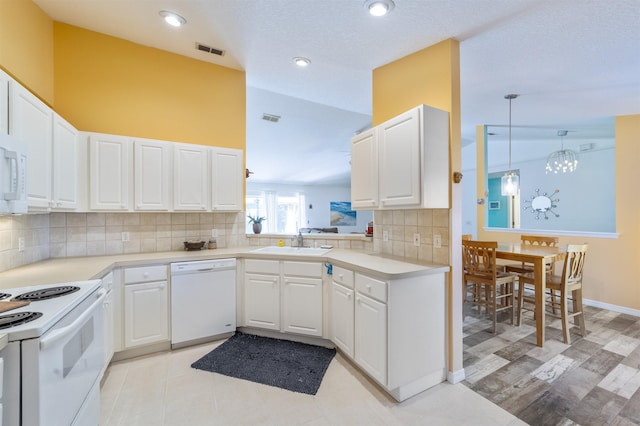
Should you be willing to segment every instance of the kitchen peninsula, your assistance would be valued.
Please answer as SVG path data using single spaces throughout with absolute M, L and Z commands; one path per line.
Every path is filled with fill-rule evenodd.
M 333 249 L 322 256 L 256 252 L 257 246 L 210 250 L 145 253 L 124 255 L 50 259 L 0 273 L 0 287 L 4 288 L 65 282 L 98 278 L 114 273 L 114 330 L 115 360 L 171 348 L 169 338 L 136 347 L 125 347 L 122 330 L 126 320 L 123 310 L 123 284 L 119 270 L 138 268 L 151 265 L 167 267 L 172 262 L 228 258 L 237 258 L 237 325 L 243 331 L 320 344 L 334 344 L 353 362 L 399 402 L 447 379 L 446 359 L 445 276 L 449 266 L 412 263 L 352 250 Z M 318 283 L 320 290 L 317 302 L 322 315 L 313 333 L 288 328 L 286 324 L 288 301 L 295 306 L 308 302 L 307 292 L 303 299 L 287 299 L 288 283 L 306 284 L 314 281 Z M 247 301 L 252 277 L 263 278 L 273 276 L 278 306 L 276 324 L 273 328 L 260 327 L 251 322 L 250 307 Z M 301 294 L 294 291 L 291 297 Z

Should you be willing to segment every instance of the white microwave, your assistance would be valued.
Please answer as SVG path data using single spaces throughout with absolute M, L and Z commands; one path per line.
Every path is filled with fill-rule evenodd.
M 27 173 L 26 169 L 27 165 L 27 146 L 12 136 L 0 132 L 0 214 L 15 213 L 27 213 L 27 190 L 26 181 Z

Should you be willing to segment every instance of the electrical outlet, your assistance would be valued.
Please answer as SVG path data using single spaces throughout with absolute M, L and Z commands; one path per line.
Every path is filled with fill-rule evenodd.
M 418 233 L 414 233 L 413 236 L 413 245 L 416 246 L 420 246 L 420 234 Z
M 23 237 L 19 237 L 18 240 L 18 251 L 20 252 L 24 252 L 25 248 L 25 238 Z
M 435 234 L 433 237 L 433 247 L 436 248 L 441 248 L 442 246 L 442 239 L 441 235 Z
M 384 230 L 382 234 L 383 234 L 383 241 L 388 241 L 389 239 L 388 231 Z
M 130 240 L 130 236 L 129 232 L 122 232 L 122 241 L 125 242 L 129 241 Z
M 212 238 L 216 238 L 218 237 L 218 233 L 217 229 L 213 228 L 211 231 L 211 236 Z

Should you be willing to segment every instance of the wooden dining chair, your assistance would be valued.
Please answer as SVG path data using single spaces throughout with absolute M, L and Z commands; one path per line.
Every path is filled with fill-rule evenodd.
M 514 324 L 514 285 L 517 275 L 498 271 L 496 265 L 496 249 L 499 243 L 484 241 L 462 240 L 463 257 L 463 280 L 465 287 L 473 289 L 476 285 L 477 292 L 472 294 L 472 298 L 466 301 L 477 306 L 479 314 L 482 306 L 491 311 L 493 322 L 493 333 L 496 334 L 497 313 L 504 310 L 509 310 L 511 323 Z
M 553 247 L 557 247 L 560 239 L 557 237 L 530 235 L 521 235 L 521 245 L 527 245 Z M 524 262 L 505 265 L 505 271 L 520 274 L 528 274 L 533 272 L 533 266 Z M 553 272 L 553 263 L 551 263 L 546 265 L 548 272 Z
M 587 244 L 581 245 L 568 245 L 561 275 L 548 274 L 546 278 L 546 287 L 552 291 L 545 296 L 545 308 L 548 302 L 554 302 L 559 306 L 560 314 L 558 315 L 554 311 L 546 313 L 553 317 L 561 319 L 564 342 L 570 345 L 570 336 L 568 322 L 570 318 L 574 318 L 575 324 L 579 326 L 581 335 L 585 337 L 586 331 L 582 302 L 582 287 L 583 269 L 587 248 Z M 518 325 L 522 324 L 522 310 L 535 311 L 535 299 L 521 291 L 518 295 Z M 534 282 L 533 273 L 519 276 L 520 283 L 533 286 Z M 572 311 L 568 310 L 568 300 L 572 300 Z

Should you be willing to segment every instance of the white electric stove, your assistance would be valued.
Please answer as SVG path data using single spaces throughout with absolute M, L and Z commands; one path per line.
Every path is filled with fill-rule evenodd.
M 29 301 L 28 305 L 0 313 L 0 334 L 8 335 L 8 344 L 0 353 L 0 360 L 3 365 L 4 376 L 0 383 L 0 400 L 2 411 L 0 426 L 91 425 L 97 424 L 99 419 L 99 387 L 104 359 L 104 331 L 102 302 L 106 293 L 101 288 L 100 280 L 84 281 L 0 290 L 0 301 Z

